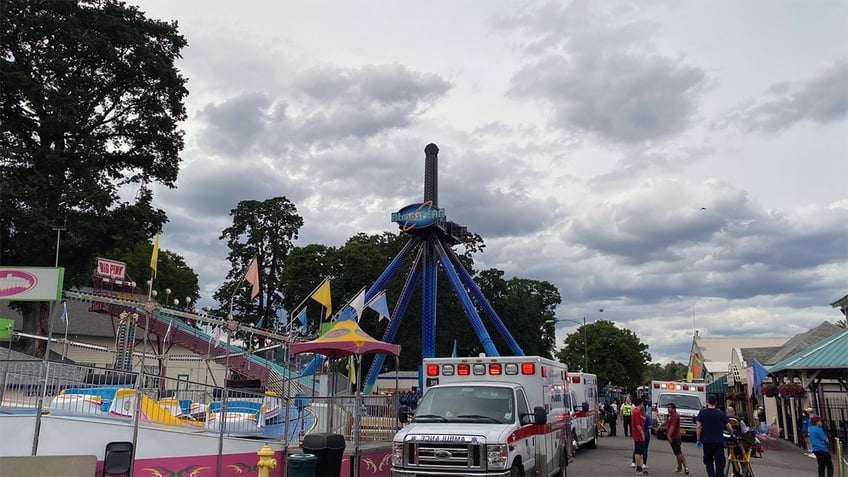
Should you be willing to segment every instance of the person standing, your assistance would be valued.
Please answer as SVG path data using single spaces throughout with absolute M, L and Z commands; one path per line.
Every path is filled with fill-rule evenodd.
M 616 422 L 617 418 L 615 408 L 615 404 L 607 400 L 604 406 L 604 410 L 606 418 L 606 422 L 609 423 L 610 427 L 609 436 L 613 437 L 616 436 Z
M 726 413 L 716 408 L 717 396 L 710 393 L 707 397 L 707 407 L 701 410 L 696 419 L 696 445 L 700 450 L 703 446 L 703 460 L 708 477 L 723 477 L 725 473 L 726 459 L 724 453 L 723 431 L 725 427 L 732 435 L 733 431 Z
M 624 435 L 629 437 L 631 429 L 631 415 L 634 407 L 631 400 L 630 396 L 625 397 L 625 403 L 621 407 L 621 414 L 623 421 Z
M 648 469 L 648 450 L 651 437 L 652 420 L 651 413 L 646 411 L 645 401 L 642 401 L 641 405 L 634 407 L 639 407 L 639 412 L 643 417 L 643 428 L 645 429 L 644 436 L 645 437 L 644 444 L 642 464 L 643 469 Z M 633 463 L 635 467 L 635 458 L 634 456 Z
M 812 416 L 809 437 L 813 452 L 817 460 L 818 466 L 818 477 L 834 477 L 834 467 L 828 445 L 829 441 L 821 426 L 822 419 L 818 416 Z
M 811 423 L 811 419 L 814 414 L 814 409 L 811 407 L 809 407 L 804 409 L 801 420 L 801 435 L 803 438 L 805 446 L 805 455 L 811 457 L 815 457 L 811 445 L 809 432 L 810 432 Z
M 636 475 L 649 475 L 648 471 L 644 469 L 642 461 L 645 450 L 646 430 L 644 423 L 642 402 L 640 398 L 636 398 L 631 404 L 628 397 L 628 402 L 631 406 L 630 422 L 631 426 L 630 434 L 634 442 L 634 453 L 632 466 L 636 468 Z
M 673 473 L 689 475 L 689 469 L 684 455 L 682 452 L 682 437 L 680 431 L 680 417 L 676 410 L 676 403 L 667 404 L 668 416 L 665 422 L 657 428 L 666 428 L 667 437 L 676 460 L 676 468 Z

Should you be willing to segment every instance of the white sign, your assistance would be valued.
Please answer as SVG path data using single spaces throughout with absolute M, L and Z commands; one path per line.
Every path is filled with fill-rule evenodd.
M 64 268 L 32 267 L 0 267 L 0 300 L 17 301 L 57 301 L 61 299 L 64 274 Z

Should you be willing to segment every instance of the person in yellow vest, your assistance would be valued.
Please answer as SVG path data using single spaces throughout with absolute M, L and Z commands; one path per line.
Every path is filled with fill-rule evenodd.
M 623 420 L 623 424 L 625 437 L 630 435 L 631 419 L 631 415 L 634 407 L 630 396 L 627 396 L 624 404 L 622 404 L 620 413 L 621 413 Z

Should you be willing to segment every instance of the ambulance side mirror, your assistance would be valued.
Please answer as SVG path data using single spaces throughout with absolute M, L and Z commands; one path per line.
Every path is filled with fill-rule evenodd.
M 534 420 L 536 425 L 542 425 L 546 424 L 547 420 L 547 413 L 544 407 L 540 406 L 536 406 L 534 409 Z
M 409 407 L 405 405 L 401 405 L 398 410 L 398 418 L 399 422 L 403 423 L 407 423 L 409 420 Z
M 584 412 L 588 412 L 589 410 L 589 405 L 587 402 L 583 402 L 585 403 L 582 403 L 582 411 Z

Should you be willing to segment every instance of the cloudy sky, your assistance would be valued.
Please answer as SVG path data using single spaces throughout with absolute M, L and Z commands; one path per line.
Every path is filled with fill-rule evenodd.
M 202 296 L 208 301 L 228 271 L 227 249 L 217 238 L 230 223 L 229 211 L 241 200 L 287 196 L 305 220 L 298 244 L 340 245 L 353 234 L 398 231 L 389 214 L 423 198 L 424 147 L 431 141 L 439 146 L 439 204 L 451 219 L 482 235 L 488 248 L 475 258 L 480 268 L 496 267 L 511 276 L 552 281 L 564 299 L 557 316 L 578 321 L 605 318 L 634 331 L 658 361 L 687 361 L 693 328 L 708 337 L 789 336 L 843 316 L 828 304 L 848 293 L 848 27 L 848 3 L 841 1 L 673 1 L 604 2 L 462 1 L 397 2 L 129 0 L 155 19 L 176 20 L 189 43 L 178 66 L 189 81 L 187 138 L 177 190 L 156 189 L 156 204 L 170 215 L 159 245 L 182 255 L 200 276 Z M 564 321 L 558 326 L 558 344 L 576 325 Z

